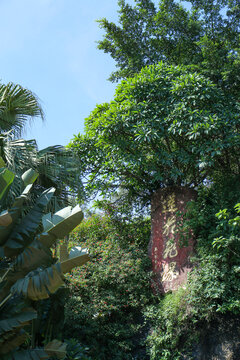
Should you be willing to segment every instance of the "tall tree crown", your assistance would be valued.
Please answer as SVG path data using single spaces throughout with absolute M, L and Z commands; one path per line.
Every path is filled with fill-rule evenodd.
M 136 1 L 136 6 L 130 6 L 125 0 L 119 0 L 119 25 L 104 19 L 99 20 L 100 27 L 105 30 L 104 38 L 98 42 L 98 48 L 109 54 L 116 62 L 117 70 L 111 74 L 110 80 L 115 81 L 132 76 L 141 70 L 144 66 L 157 63 L 162 60 L 172 65 L 192 65 L 195 71 L 202 71 L 214 82 L 225 90 L 239 94 L 240 74 L 240 7 L 239 0 L 189 0 L 192 6 L 190 11 L 174 0 L 161 0 L 157 8 L 153 1 L 149 0 Z
M 149 200 L 152 193 L 159 188 L 175 184 L 192 186 L 200 184 L 206 177 L 212 176 L 213 172 L 218 170 L 227 173 L 239 173 L 239 151 L 240 147 L 239 128 L 239 105 L 235 102 L 233 97 L 228 96 L 212 82 L 198 73 L 191 73 L 187 67 L 179 66 L 170 66 L 162 63 L 144 68 L 137 76 L 121 82 L 117 88 L 114 100 L 108 104 L 104 104 L 97 106 L 86 121 L 86 134 L 75 136 L 70 146 L 73 150 L 77 152 L 81 160 L 80 173 L 86 180 L 86 190 L 90 195 L 100 190 L 105 194 L 110 195 L 120 187 L 135 199 Z

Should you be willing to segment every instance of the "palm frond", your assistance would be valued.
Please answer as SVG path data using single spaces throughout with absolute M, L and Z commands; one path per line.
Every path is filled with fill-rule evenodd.
M 9 83 L 6 85 L 0 85 L 0 133 L 6 131 L 13 130 L 15 138 L 21 136 L 22 132 L 26 126 L 27 122 L 35 117 L 39 117 L 44 121 L 44 114 L 41 106 L 39 100 L 35 94 L 29 90 L 24 88 L 17 84 Z
M 45 188 L 53 187 L 56 188 L 55 196 L 49 206 L 48 210 L 54 212 L 67 205 L 73 205 L 76 194 L 79 198 L 83 191 L 83 185 L 81 180 L 78 175 L 79 164 L 79 160 L 71 150 L 59 145 L 48 147 L 38 152 L 36 141 L 31 139 L 27 141 L 22 139 L 14 140 L 11 138 L 11 134 L 8 133 L 4 134 L 0 134 L 0 155 L 2 155 L 7 167 L 16 174 L 8 199 L 10 203 L 22 189 L 20 187 L 22 183 L 21 174 L 25 171 L 31 168 L 39 173 L 39 177 L 34 187 L 36 196 Z

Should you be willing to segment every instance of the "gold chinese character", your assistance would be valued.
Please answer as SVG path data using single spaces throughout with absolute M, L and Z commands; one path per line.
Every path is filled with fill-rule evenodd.
M 172 258 L 178 255 L 178 253 L 175 241 L 168 240 L 165 245 L 165 248 L 163 254 L 163 258 L 166 259 L 168 257 Z
M 176 262 L 171 262 L 170 264 L 166 264 L 163 266 L 163 270 L 162 281 L 171 281 L 177 278 L 179 274 L 179 271 L 176 270 Z
M 170 216 L 172 217 L 169 217 L 163 227 L 163 235 L 169 236 L 169 234 L 174 234 L 176 226 L 175 222 L 176 220 L 174 216 Z
M 170 212 L 176 212 L 178 210 L 175 204 L 175 194 L 172 194 L 168 196 L 166 200 L 163 200 L 162 205 L 162 211 L 163 213 Z

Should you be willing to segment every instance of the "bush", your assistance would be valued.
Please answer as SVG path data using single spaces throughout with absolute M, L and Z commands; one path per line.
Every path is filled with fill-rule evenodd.
M 93 258 L 89 264 L 81 268 L 74 270 L 68 278 L 71 295 L 65 306 L 66 319 L 65 324 L 65 337 L 75 337 L 82 343 L 87 345 L 90 349 L 89 353 L 93 359 L 132 359 L 133 354 L 138 348 L 142 349 L 141 340 L 143 331 L 142 310 L 151 299 L 150 280 L 151 273 L 149 272 L 150 262 L 145 251 L 134 244 L 132 235 L 124 241 L 123 234 L 119 234 L 109 216 L 105 215 L 92 215 L 79 226 L 72 234 L 70 240 L 71 245 L 80 245 L 84 247 L 88 247 Z M 140 359 L 144 359 L 143 354 Z
M 151 323 L 152 328 L 148 336 L 147 341 L 151 360 L 177 360 L 181 359 L 182 353 L 186 349 L 189 342 L 190 328 L 189 319 L 191 315 L 186 300 L 187 291 L 181 287 L 179 290 L 172 293 L 168 293 L 163 297 L 159 299 L 159 303 L 156 305 L 152 305 L 147 308 L 145 312 L 145 316 Z

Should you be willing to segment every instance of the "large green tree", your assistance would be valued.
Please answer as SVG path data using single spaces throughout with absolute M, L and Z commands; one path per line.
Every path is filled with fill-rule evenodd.
M 136 5 L 132 6 L 123 0 L 119 0 L 119 15 L 118 24 L 111 22 L 104 18 L 99 21 L 100 26 L 105 32 L 103 39 L 98 42 L 98 48 L 109 54 L 116 62 L 117 70 L 111 74 L 110 80 L 114 81 L 131 76 L 140 71 L 143 66 L 157 63 L 162 60 L 172 65 L 191 65 L 197 70 L 205 73 L 213 81 L 224 89 L 235 93 L 239 93 L 240 79 L 240 5 L 239 0 L 190 0 L 191 10 L 187 10 L 178 0 L 160 0 L 157 8 L 153 0 L 135 0 Z
M 99 190 L 108 197 L 121 187 L 121 197 L 136 204 L 144 204 L 148 203 L 153 192 L 162 187 L 177 185 L 195 186 L 201 184 L 205 179 L 213 177 L 216 172 L 221 172 L 227 174 L 239 174 L 240 137 L 239 132 L 240 123 L 239 104 L 229 95 L 225 93 L 207 78 L 197 73 L 190 73 L 188 68 L 181 66 L 170 66 L 162 63 L 144 68 L 138 75 L 122 82 L 117 88 L 114 100 L 108 103 L 97 106 L 86 121 L 86 134 L 75 136 L 70 146 L 78 155 L 81 160 L 81 165 L 79 169 L 82 178 L 86 180 L 86 194 L 91 195 L 96 194 Z

